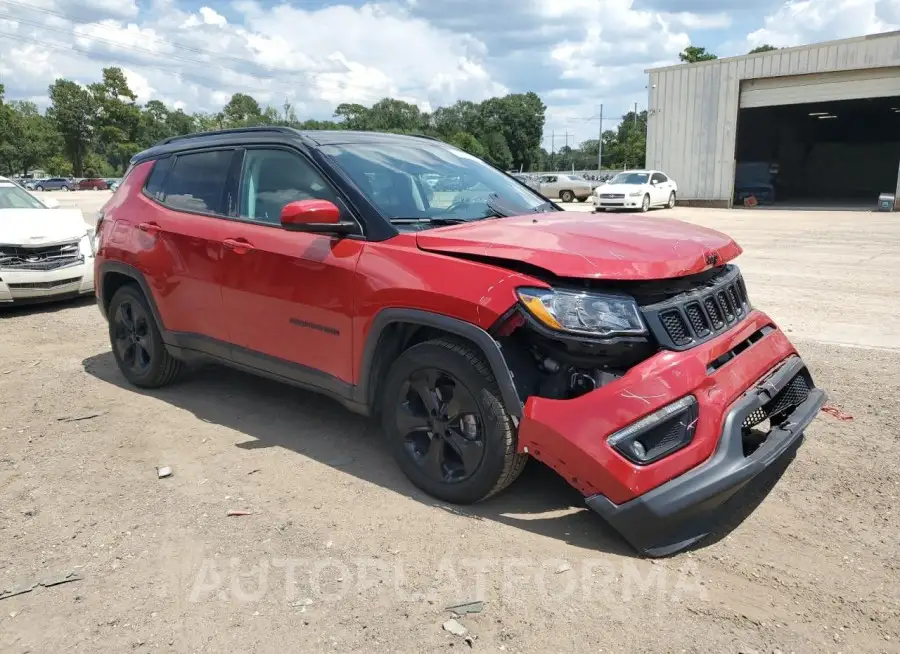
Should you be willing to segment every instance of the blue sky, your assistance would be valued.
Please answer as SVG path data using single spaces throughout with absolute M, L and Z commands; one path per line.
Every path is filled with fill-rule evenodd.
M 156 98 L 189 111 L 217 111 L 233 92 L 246 92 L 277 108 L 290 101 L 302 117 L 327 118 L 339 102 L 372 103 L 388 95 L 416 103 L 426 110 L 461 99 L 476 100 L 508 92 L 535 90 L 548 106 L 547 145 L 552 131 L 575 143 L 598 133 L 597 111 L 602 102 L 608 130 L 636 103 L 644 109 L 647 97 L 645 68 L 676 63 L 678 53 L 688 44 L 700 45 L 721 56 L 741 54 L 762 43 L 786 46 L 897 29 L 900 24 L 900 0 L 568 0 L 398 0 L 383 2 L 308 0 L 238 0 L 231 2 L 189 0 L 0 0 L 0 77 L 10 99 L 31 99 L 45 106 L 47 85 L 60 76 L 86 83 L 96 80 L 105 65 L 122 66 L 141 102 Z

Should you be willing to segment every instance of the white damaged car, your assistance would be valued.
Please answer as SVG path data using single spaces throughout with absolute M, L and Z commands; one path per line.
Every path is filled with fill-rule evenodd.
M 80 210 L 59 208 L 58 203 L 51 198 L 40 200 L 10 180 L 0 177 L 0 304 L 54 300 L 92 293 L 94 289 L 94 228 L 87 224 Z

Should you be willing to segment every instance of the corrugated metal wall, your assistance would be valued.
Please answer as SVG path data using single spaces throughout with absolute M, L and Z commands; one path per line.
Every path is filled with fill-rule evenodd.
M 649 70 L 649 98 L 646 167 L 665 171 L 678 183 L 680 199 L 713 202 L 731 202 L 734 177 L 734 157 L 741 80 L 900 65 L 900 32 L 863 37 L 695 64 Z

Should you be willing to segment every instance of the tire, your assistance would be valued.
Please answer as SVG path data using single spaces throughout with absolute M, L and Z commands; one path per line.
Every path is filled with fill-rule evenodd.
M 501 399 L 499 388 L 491 370 L 480 352 L 466 342 L 441 338 L 415 345 L 401 354 L 389 371 L 381 398 L 382 425 L 392 454 L 400 467 L 414 485 L 435 498 L 457 504 L 470 504 L 486 499 L 507 487 L 519 476 L 528 459 L 527 455 L 517 453 L 517 436 L 513 422 Z M 426 401 L 444 415 L 444 420 L 427 418 Z M 428 394 L 416 393 L 415 386 L 427 388 Z M 466 428 L 473 430 L 474 435 L 464 435 Z M 451 414 L 458 411 L 456 421 Z
M 666 208 L 671 209 L 675 207 L 676 203 L 676 194 L 673 190 L 670 194 L 668 202 L 666 206 Z
M 63 185 L 60 190 L 65 192 L 69 192 L 71 190 L 68 186 L 64 185 Z
M 569 203 L 574 201 L 574 195 L 571 191 L 565 190 L 560 193 L 560 200 L 565 203 Z
M 107 312 L 110 341 L 114 357 L 119 368 L 129 383 L 140 388 L 158 388 L 171 384 L 183 370 L 183 362 L 171 356 L 166 349 L 158 326 L 147 301 L 139 287 L 130 284 L 122 287 L 113 296 Z M 124 319 L 129 313 L 134 329 L 130 330 Z M 132 353 L 129 357 L 129 344 Z M 146 355 L 140 354 L 141 349 Z
M 644 213 L 648 212 L 650 208 L 650 198 L 649 194 L 646 194 L 643 199 L 642 204 L 640 211 Z
M 582 203 L 586 203 L 589 198 L 589 196 L 585 196 L 587 197 L 579 198 L 579 202 Z
M 43 186 L 36 186 L 35 189 L 37 191 L 43 192 L 44 190 Z

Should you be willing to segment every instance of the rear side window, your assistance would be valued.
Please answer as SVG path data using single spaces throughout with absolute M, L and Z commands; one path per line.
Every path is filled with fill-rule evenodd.
M 150 197 L 161 202 L 164 198 L 164 192 L 163 185 L 166 175 L 171 167 L 172 159 L 170 156 L 155 162 L 152 170 L 145 184 L 144 191 Z M 126 179 L 128 175 L 126 172 Z
M 164 181 L 164 203 L 172 208 L 191 212 L 227 214 L 225 194 L 229 173 L 235 150 L 218 150 L 212 151 L 178 155 Z

